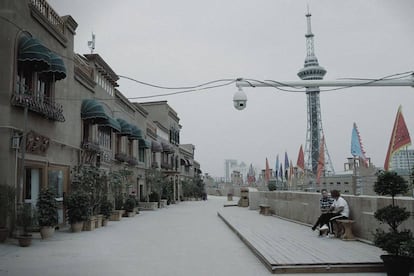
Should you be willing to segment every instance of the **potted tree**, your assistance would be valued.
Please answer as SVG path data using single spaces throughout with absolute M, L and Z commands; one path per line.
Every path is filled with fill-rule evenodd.
M 100 209 L 100 213 L 101 213 L 103 217 L 102 222 L 102 226 L 106 226 L 109 219 L 112 213 L 113 208 L 113 204 L 109 201 L 108 200 L 104 200 L 101 204 Z
M 395 172 L 389 171 L 380 171 L 377 176 L 377 180 L 374 186 L 374 190 L 378 195 L 391 196 L 392 200 L 392 204 L 377 210 L 374 215 L 376 219 L 380 221 L 380 223 L 386 223 L 389 227 L 387 232 L 382 229 L 377 229 L 374 235 L 374 244 L 385 251 L 390 255 L 381 255 L 381 258 L 387 271 L 388 275 L 409 275 L 410 269 L 414 262 L 413 236 L 410 230 L 405 229 L 401 230 L 398 229 L 401 224 L 407 219 L 409 218 L 410 214 L 406 209 L 398 206 L 395 202 L 395 196 L 399 194 L 405 194 L 408 190 L 408 185 L 404 178 L 400 176 Z
M 79 191 L 74 191 L 65 198 L 65 205 L 67 209 L 67 213 L 69 222 L 71 224 L 71 228 L 72 232 L 79 232 L 82 230 L 84 221 L 88 220 L 89 214 L 89 197 L 83 190 L 77 190 Z
M 35 211 L 32 207 L 31 204 L 24 204 L 18 208 L 17 213 L 17 226 L 21 227 L 23 231 L 17 237 L 20 246 L 23 247 L 27 247 L 31 245 L 32 241 L 32 235 L 29 231 L 29 227 L 32 227 L 35 219 Z
M 136 203 L 135 198 L 134 198 L 131 196 L 129 196 L 126 200 L 124 204 L 124 208 L 126 213 L 125 216 L 130 217 L 131 217 L 135 216 L 136 212 L 134 209 L 135 209 Z
M 8 227 L 11 222 L 11 218 L 12 218 L 14 213 L 15 199 L 15 191 L 14 187 L 5 184 L 1 184 L 3 185 L 0 185 L 0 242 L 4 242 L 7 238 L 9 235 L 10 231 Z
M 56 195 L 53 189 L 46 188 L 42 190 L 39 194 L 37 204 L 38 221 L 40 228 L 40 233 L 43 240 L 50 237 L 54 234 L 55 228 L 58 222 L 58 215 L 57 211 L 58 209 L 57 204 L 55 199 Z

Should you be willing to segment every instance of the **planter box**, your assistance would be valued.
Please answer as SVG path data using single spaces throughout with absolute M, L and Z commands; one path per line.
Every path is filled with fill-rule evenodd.
M 95 228 L 99 228 L 103 225 L 102 224 L 103 215 L 97 215 L 96 218 L 95 224 Z
M 144 210 L 156 210 L 158 207 L 158 202 L 139 202 L 139 209 Z
M 124 210 L 114 210 L 114 212 L 113 210 L 109 219 L 111 221 L 120 221 L 124 212 Z
M 138 214 L 139 214 L 139 207 L 135 207 L 134 210 L 135 213 Z
M 102 227 L 103 227 L 107 226 L 109 219 L 102 219 Z
M 160 202 L 160 206 L 158 207 L 162 208 L 165 208 L 167 205 L 167 199 L 161 199 Z
M 132 212 L 127 211 L 125 214 L 126 217 L 133 217 L 137 214 L 136 213 L 135 211 L 130 211 Z
M 96 219 L 95 216 L 93 216 L 88 219 L 88 220 L 84 222 L 83 231 L 93 231 L 95 228 Z

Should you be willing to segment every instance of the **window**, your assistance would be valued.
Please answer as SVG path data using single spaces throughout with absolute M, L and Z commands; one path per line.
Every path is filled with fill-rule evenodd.
M 105 147 L 103 148 L 111 149 L 112 147 L 112 140 L 111 129 L 107 127 L 99 126 L 98 129 L 98 139 L 99 145 Z
M 120 135 L 116 135 L 116 146 L 115 151 L 116 155 L 117 153 L 121 153 L 122 151 L 122 136 Z
M 139 157 L 138 155 L 139 161 L 140 162 L 145 162 L 145 148 L 143 148 L 139 147 L 138 149 Z
M 132 140 L 128 139 L 128 155 L 131 157 L 133 157 L 133 141 L 135 140 Z

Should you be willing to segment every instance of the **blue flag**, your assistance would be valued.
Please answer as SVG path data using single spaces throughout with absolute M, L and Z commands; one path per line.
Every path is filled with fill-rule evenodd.
M 351 141 L 351 153 L 354 157 L 355 156 L 359 157 L 365 161 L 366 160 L 365 153 L 362 147 L 361 141 L 358 129 L 357 128 L 356 123 L 354 123 L 353 126 Z
M 279 164 L 279 156 L 277 153 L 275 168 L 275 177 L 278 178 L 278 174 Z

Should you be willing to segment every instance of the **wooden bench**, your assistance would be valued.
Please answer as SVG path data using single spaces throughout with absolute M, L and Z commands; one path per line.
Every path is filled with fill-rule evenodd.
M 260 204 L 259 207 L 260 209 L 259 214 L 261 214 L 267 216 L 271 215 L 270 210 L 270 205 L 264 204 Z
M 355 237 L 352 231 L 352 225 L 355 221 L 354 220 L 346 219 L 339 219 L 341 220 L 336 220 L 336 221 L 343 229 L 344 230 L 342 236 L 341 234 L 341 239 L 344 240 L 349 240 L 347 241 L 355 240 Z

